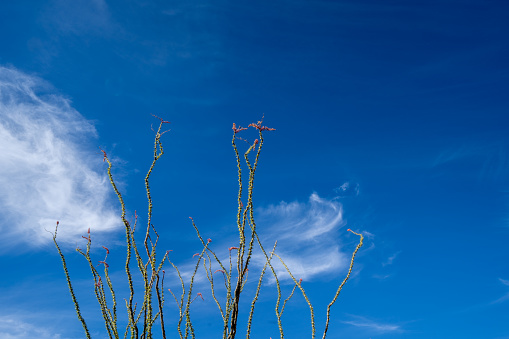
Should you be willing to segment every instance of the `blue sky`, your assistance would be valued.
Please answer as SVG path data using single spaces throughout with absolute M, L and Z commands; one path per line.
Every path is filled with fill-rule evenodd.
M 277 238 L 279 250 L 310 295 L 316 310 L 318 334 L 323 330 L 326 306 L 346 272 L 350 255 L 359 239 L 345 229 L 363 232 L 366 242 L 359 252 L 353 273 L 334 308 L 328 338 L 509 338 L 509 246 L 509 63 L 509 5 L 503 1 L 214 1 L 18 1 L 0 2 L 0 269 L 0 338 L 83 338 L 66 286 L 65 277 L 49 232 L 60 221 L 59 238 L 66 254 L 84 314 L 95 338 L 105 337 L 86 262 L 74 250 L 90 226 L 96 260 L 103 260 L 102 244 L 112 251 L 107 261 L 122 298 L 126 296 L 123 260 L 125 250 L 118 203 L 109 184 L 100 148 L 113 160 L 115 177 L 125 198 L 130 217 L 137 211 L 142 222 L 147 212 L 143 180 L 152 157 L 154 114 L 172 122 L 164 138 L 165 153 L 153 175 L 154 223 L 161 236 L 160 251 L 170 250 L 184 272 L 188 273 L 201 246 L 187 217 L 192 216 L 205 238 L 211 238 L 213 247 L 223 258 L 236 243 L 236 163 L 231 145 L 232 123 L 245 126 L 264 117 L 264 124 L 277 130 L 266 133 L 254 194 L 259 233 L 269 248 Z M 193 308 L 199 338 L 217 338 L 213 331 L 221 321 L 202 276 L 195 287 L 206 297 Z M 267 278 L 254 326 L 254 338 L 278 338 L 274 312 L 274 284 Z M 282 318 L 289 338 L 310 338 L 309 312 L 302 296 L 295 296 Z M 176 309 L 168 300 L 166 314 L 170 320 Z M 290 292 L 293 283 L 282 274 L 285 291 Z M 168 319 L 167 332 L 177 336 L 175 325 Z M 257 134 L 247 131 L 245 137 L 253 141 Z

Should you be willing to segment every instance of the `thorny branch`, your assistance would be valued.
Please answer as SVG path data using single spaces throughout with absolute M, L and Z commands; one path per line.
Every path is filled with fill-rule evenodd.
M 144 259 L 138 249 L 135 234 L 138 218 L 135 210 L 133 226 L 126 218 L 126 207 L 122 195 L 116 185 L 111 172 L 112 164 L 105 151 L 101 150 L 103 154 L 103 161 L 108 163 L 107 173 L 112 186 L 119 200 L 122 209 L 121 218 L 125 228 L 127 246 L 125 268 L 129 289 L 129 298 L 125 300 L 128 322 L 124 335 L 126 339 L 129 332 L 131 339 L 146 339 L 153 338 L 152 327 L 159 320 L 162 338 L 167 338 L 163 313 L 164 303 L 164 288 L 165 270 L 161 270 L 166 261 L 173 267 L 179 279 L 182 292 L 179 298 L 171 289 L 167 289 L 172 296 L 178 308 L 177 331 L 181 339 L 196 338 L 190 310 L 191 304 L 198 298 L 205 300 L 201 292 L 193 294 L 195 278 L 201 263 L 210 284 L 212 298 L 216 304 L 223 322 L 223 339 L 235 339 L 237 332 L 240 301 L 248 278 L 249 268 L 255 247 L 259 248 L 265 258 L 265 263 L 258 278 L 257 286 L 251 304 L 246 329 L 246 338 L 250 338 L 253 316 L 265 273 L 268 267 L 276 281 L 277 297 L 275 311 L 280 337 L 284 337 L 282 315 L 288 303 L 298 288 L 309 306 L 311 317 L 311 339 L 315 337 L 314 309 L 302 285 L 302 279 L 297 280 L 281 257 L 276 252 L 277 241 L 271 251 L 267 253 L 257 233 L 254 215 L 253 193 L 255 175 L 264 141 L 263 132 L 276 130 L 263 125 L 263 118 L 256 123 L 252 123 L 246 128 L 233 124 L 232 145 L 235 153 L 238 175 L 237 218 L 236 222 L 239 234 L 239 244 L 228 248 L 229 263 L 225 266 L 210 246 L 211 239 L 204 240 L 192 217 L 191 222 L 203 247 L 200 253 L 196 253 L 193 257 L 198 257 L 187 287 L 179 269 L 169 258 L 170 251 L 166 251 L 161 259 L 157 260 L 157 247 L 159 236 L 152 222 L 153 207 L 150 183 L 150 177 L 157 162 L 164 153 L 161 138 L 168 130 L 162 132 L 162 127 L 170 122 L 154 115 L 161 123 L 155 132 L 153 159 L 145 178 L 145 186 L 148 205 L 148 215 L 143 244 L 146 258 Z M 106 253 L 104 260 L 98 262 L 104 266 L 104 276 L 112 302 L 112 309 L 109 308 L 103 281 L 90 256 L 91 238 L 90 229 L 83 238 L 87 240 L 86 250 L 76 249 L 87 260 L 94 280 L 94 291 L 99 304 L 109 338 L 119 338 L 116 310 L 117 306 L 114 288 L 109 275 L 109 265 L 106 260 L 110 250 L 103 246 Z M 74 292 L 64 256 L 56 240 L 56 236 L 59 222 L 52 237 L 61 258 L 69 289 L 78 317 L 83 326 L 87 339 L 91 337 Z M 273 255 L 278 258 L 294 282 L 291 292 L 281 305 L 282 289 L 272 261 Z M 338 288 L 326 311 L 326 322 L 322 339 L 326 337 L 330 320 L 330 310 L 351 274 L 356 254 L 363 243 L 363 235 L 349 230 L 360 237 L 360 241 L 353 253 L 347 275 Z M 133 275 L 131 271 L 131 260 L 133 254 L 143 282 L 143 302 L 139 308 L 134 301 L 135 292 Z M 214 279 L 215 273 L 221 273 L 226 293 L 223 305 L 217 295 Z M 250 127 L 255 128 L 260 136 L 251 143 L 237 135 Z M 242 162 L 235 140 L 245 141 L 250 145 L 243 155 Z M 247 167 L 248 173 L 246 198 L 244 194 L 243 162 Z M 154 290 L 158 302 L 155 307 L 152 302 Z M 232 260 L 232 251 L 236 251 L 235 264 Z M 220 268 L 213 272 L 213 263 Z M 249 160 L 252 153 L 256 154 L 253 161 Z M 142 328 L 137 324 L 143 319 Z M 242 203 L 247 199 L 246 206 Z

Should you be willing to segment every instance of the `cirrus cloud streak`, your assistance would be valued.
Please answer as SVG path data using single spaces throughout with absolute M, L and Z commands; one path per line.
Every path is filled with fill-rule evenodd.
M 53 230 L 57 220 L 60 221 L 59 237 L 60 241 L 72 242 L 90 226 L 97 231 L 113 230 L 119 223 L 117 215 L 110 204 L 112 191 L 102 166 L 100 155 L 86 150 L 86 144 L 97 137 L 95 127 L 70 105 L 70 101 L 62 96 L 55 94 L 53 88 L 40 79 L 23 73 L 13 68 L 0 67 L 0 164 L 0 230 L 3 236 L 1 241 L 5 250 L 14 245 L 22 243 L 36 246 L 44 244 L 51 240 L 51 235 L 44 230 Z
M 307 202 L 294 202 L 288 203 L 283 201 L 279 204 L 257 209 L 257 223 L 263 236 L 262 240 L 266 245 L 268 249 L 274 241 L 278 241 L 276 252 L 280 255 L 297 279 L 309 280 L 318 275 L 334 275 L 340 273 L 347 267 L 350 255 L 345 252 L 340 240 L 339 229 L 346 225 L 343 215 L 342 205 L 336 200 L 329 200 L 321 197 L 316 193 L 312 193 Z M 279 277 L 283 279 L 289 279 L 285 268 L 280 264 L 278 259 L 273 259 L 272 262 L 276 269 Z M 263 265 L 265 259 L 261 254 L 257 254 L 255 260 L 259 265 Z

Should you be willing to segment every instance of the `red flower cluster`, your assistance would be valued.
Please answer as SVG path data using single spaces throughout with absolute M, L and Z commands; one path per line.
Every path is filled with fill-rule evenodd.
M 163 123 L 171 123 L 171 122 L 163 120 L 163 119 L 153 114 L 152 115 L 152 116 L 160 120 L 162 124 Z
M 252 123 L 247 127 L 253 127 L 259 130 L 260 131 L 269 130 L 267 131 L 272 131 L 276 130 L 274 128 L 270 128 L 266 126 L 262 126 L 263 118 L 262 116 L 262 118 L 257 124 L 253 123 Z
M 249 124 L 248 127 L 253 127 L 259 130 L 260 131 L 266 131 L 264 130 L 271 131 L 275 131 L 275 129 L 274 128 L 270 128 L 266 126 L 262 126 L 263 118 L 262 116 L 262 120 L 258 121 L 256 124 L 254 123 Z M 241 127 L 237 127 L 235 123 L 233 123 L 233 127 L 232 128 L 235 134 L 243 130 L 245 130 L 248 128 Z
M 88 232 L 88 237 L 83 236 L 81 237 L 89 241 L 90 242 L 91 241 L 90 232 L 90 228 L 88 228 L 87 234 Z
M 110 266 L 104 261 L 99 261 L 100 265 L 101 263 L 105 265 L 106 269 L 107 268 Z
M 232 128 L 234 132 L 234 134 L 235 134 L 243 130 L 245 130 L 248 128 L 239 127 L 237 128 L 235 123 L 233 123 L 233 127 Z

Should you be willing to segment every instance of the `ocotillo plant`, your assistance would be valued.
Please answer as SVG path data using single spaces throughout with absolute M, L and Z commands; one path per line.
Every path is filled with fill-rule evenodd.
M 250 338 L 253 316 L 265 273 L 269 269 L 274 279 L 277 295 L 275 311 L 280 337 L 285 337 L 281 318 L 286 305 L 297 289 L 301 292 L 309 307 L 311 320 L 311 338 L 314 339 L 316 335 L 314 308 L 304 289 L 301 279 L 297 280 L 283 260 L 276 252 L 277 240 L 271 251 L 267 252 L 258 235 L 254 216 L 253 195 L 255 175 L 264 141 L 263 132 L 276 130 L 262 125 L 263 120 L 250 124 L 248 128 L 256 128 L 260 137 L 249 144 L 248 150 L 244 152 L 242 161 L 237 146 L 237 140 L 248 142 L 237 135 L 246 129 L 233 124 L 232 146 L 234 150 L 238 172 L 237 221 L 238 245 L 229 248 L 229 263 L 223 263 L 210 246 L 211 239 L 204 240 L 192 217 L 191 222 L 202 245 L 202 252 L 195 254 L 196 263 L 187 286 L 177 265 L 170 260 L 169 251 L 165 252 L 161 259 L 156 259 L 159 236 L 152 222 L 153 208 L 150 185 L 150 176 L 157 162 L 164 153 L 161 138 L 164 133 L 163 126 L 169 122 L 159 118 L 160 124 L 155 133 L 153 160 L 145 178 L 145 186 L 148 204 L 148 216 L 143 245 L 146 254 L 142 255 L 134 236 L 138 219 L 135 212 L 134 225 L 127 220 L 125 202 L 112 177 L 112 164 L 105 151 L 102 157 L 108 165 L 107 173 L 121 206 L 121 219 L 125 228 L 127 250 L 125 268 L 130 294 L 125 301 L 127 312 L 127 327 L 122 331 L 118 328 L 116 295 L 108 270 L 109 266 L 106 260 L 109 250 L 103 246 L 106 253 L 105 259 L 98 262 L 104 266 L 103 279 L 90 257 L 91 241 L 90 228 L 83 238 L 87 240 L 86 250 L 76 249 L 88 262 L 94 282 L 94 290 L 109 338 L 153 338 L 153 328 L 158 319 L 162 338 L 166 338 L 164 310 L 164 283 L 165 271 L 161 269 L 166 261 L 171 265 L 179 278 L 182 292 L 178 295 L 168 290 L 178 307 L 177 331 L 181 339 L 196 338 L 190 312 L 191 303 L 198 297 L 204 298 L 200 292 L 193 297 L 193 290 L 196 275 L 201 265 L 210 284 L 212 297 L 217 306 L 223 322 L 222 339 L 233 339 L 237 336 L 240 301 L 246 284 L 255 248 L 259 248 L 265 259 L 251 303 L 246 328 L 246 338 Z M 56 240 L 59 222 L 57 222 L 53 239 L 62 262 L 69 289 L 77 314 L 88 339 L 92 337 L 80 310 L 79 304 L 73 288 L 64 255 Z M 361 238 L 353 253 L 347 274 L 326 309 L 326 321 L 322 338 L 325 338 L 329 327 L 331 308 L 351 274 L 356 254 L 363 243 L 363 235 L 348 229 Z M 282 302 L 281 284 L 272 261 L 275 255 L 293 280 L 294 285 L 290 295 Z M 134 302 L 135 290 L 132 271 L 135 264 L 143 281 L 143 302 L 139 306 Z M 226 295 L 223 304 L 219 301 L 214 283 L 214 276 L 217 272 L 223 276 Z M 243 173 L 243 161 L 247 165 L 248 173 L 246 180 Z M 221 267 L 213 272 L 212 263 Z M 109 305 L 106 290 L 111 296 L 111 306 Z M 243 190 L 247 180 L 247 195 Z M 232 250 L 236 255 L 232 261 Z M 135 263 L 131 263 L 134 256 Z

